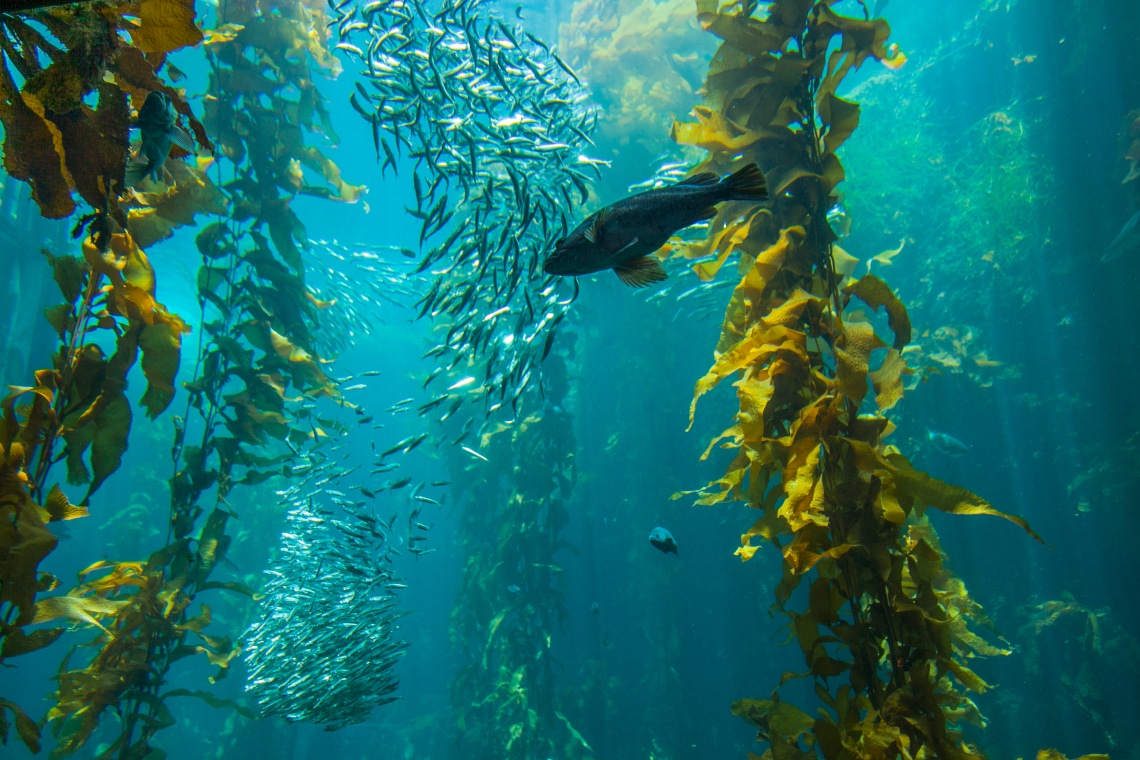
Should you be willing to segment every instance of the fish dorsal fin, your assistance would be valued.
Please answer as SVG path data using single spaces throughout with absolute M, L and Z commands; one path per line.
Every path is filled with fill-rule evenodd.
M 608 214 L 608 207 L 601 210 L 595 214 L 588 229 L 586 230 L 585 235 L 588 242 L 597 245 L 601 245 L 602 232 L 603 232 L 602 226 Z
M 645 256 L 625 262 L 620 266 L 614 268 L 615 273 L 625 285 L 636 288 L 644 287 L 653 283 L 665 280 L 668 276 L 658 261 L 652 258 Z
M 702 172 L 686 178 L 676 184 L 683 185 L 706 186 L 716 185 L 720 182 L 720 178 L 716 173 L 710 172 Z

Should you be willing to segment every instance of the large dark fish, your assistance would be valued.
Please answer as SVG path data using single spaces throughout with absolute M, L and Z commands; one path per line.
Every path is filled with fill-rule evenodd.
M 757 164 L 751 163 L 722 180 L 712 172 L 700 173 L 671 186 L 643 192 L 609 205 L 589 217 L 564 239 L 558 241 L 544 266 L 545 273 L 559 275 L 580 275 L 612 268 L 622 282 L 633 287 L 640 287 L 666 279 L 667 275 L 657 260 L 649 256 L 679 230 L 715 216 L 716 204 L 726 201 L 764 201 L 769 197 L 763 174 Z
M 138 156 L 142 160 L 128 164 L 126 168 L 125 180 L 127 187 L 134 187 L 148 176 L 157 181 L 161 170 L 168 156 L 172 143 L 191 153 L 195 151 L 194 142 L 190 135 L 177 126 L 177 113 L 168 95 L 159 91 L 150 91 L 141 107 L 135 125 L 140 129 L 141 143 Z
M 1118 259 L 1128 252 L 1140 249 L 1140 211 L 1138 211 L 1124 226 L 1107 248 L 1101 258 L 1101 263 L 1107 263 Z

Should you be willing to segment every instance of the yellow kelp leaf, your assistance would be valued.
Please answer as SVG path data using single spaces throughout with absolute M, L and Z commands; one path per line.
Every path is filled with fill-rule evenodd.
M 820 86 L 820 92 L 834 92 L 850 70 L 857 69 L 870 55 L 879 60 L 889 57 L 884 43 L 890 34 L 890 26 L 884 19 L 878 18 L 866 20 L 839 15 L 827 5 L 816 5 L 814 11 L 817 15 L 811 29 L 811 43 L 822 49 L 827 49 L 831 38 L 836 34 L 841 34 L 841 44 L 829 56 L 826 73 Z
M 1043 749 L 1038 751 L 1036 758 L 1039 760 L 1069 760 L 1065 755 L 1054 749 Z M 1110 756 L 1106 754 L 1088 754 L 1075 759 L 1076 760 L 1110 760 Z
M 803 240 L 806 234 L 802 227 L 794 226 L 781 231 L 777 241 L 758 255 L 752 266 L 734 289 L 726 314 L 717 350 L 722 352 L 741 338 L 750 325 L 755 311 L 764 305 L 764 294 L 769 284 L 783 265 L 788 254 L 796 249 Z
M 88 511 L 86 507 L 72 505 L 60 488 L 58 483 L 51 488 L 44 506 L 52 521 L 70 520 L 88 516 Z
M 762 729 L 766 738 L 777 736 L 793 740 L 811 731 L 815 723 L 815 719 L 790 703 L 756 699 L 745 699 L 734 702 L 731 707 L 731 713 Z
M 15 718 L 17 733 L 32 754 L 37 754 L 41 748 L 40 742 L 41 732 L 40 726 L 16 704 L 6 699 L 0 698 L 0 713 L 4 710 L 10 711 Z M 7 718 L 0 714 L 0 727 L 5 728 L 2 734 L 5 745 L 7 741 Z M 42 630 L 35 633 L 43 633 Z M 16 633 L 21 633 L 17 629 Z
M 884 480 L 890 478 L 896 486 L 899 502 L 908 513 L 912 506 L 924 507 L 929 506 L 944 512 L 962 515 L 991 515 L 1000 517 L 1016 524 L 1039 542 L 1044 543 L 1043 539 L 1031 529 L 1028 523 L 1022 518 L 999 511 L 985 500 L 964 488 L 948 484 L 912 467 L 906 457 L 892 450 L 882 455 L 863 442 L 850 439 L 844 439 L 851 447 L 855 455 L 856 466 L 863 471 L 872 473 Z
M 881 483 L 878 500 L 875 505 L 876 510 L 881 518 L 886 521 L 897 525 L 901 525 L 906 521 L 907 513 L 900 505 L 895 490 L 895 485 L 893 481 L 885 481 Z
M 844 292 L 856 296 L 877 312 L 880 307 L 885 307 L 888 317 L 888 323 L 894 334 L 893 347 L 900 350 L 911 341 L 911 324 L 905 306 L 885 282 L 872 274 L 868 274 L 843 290 Z
M 0 552 L 5 557 L 0 569 L 0 604 L 7 603 L 19 610 L 16 619 L 8 622 L 17 626 L 30 624 L 33 614 L 33 605 L 38 586 L 37 568 L 39 564 L 58 544 L 58 539 L 47 529 L 23 486 L 11 482 L 11 490 L 0 503 Z M 17 444 L 13 444 L 13 448 L 22 448 Z M 6 458 L 12 460 L 10 451 Z
M 734 556 L 739 556 L 742 562 L 749 561 L 760 547 L 752 543 L 752 537 L 760 537 L 773 542 L 778 535 L 789 533 L 791 529 L 785 520 L 779 516 L 775 509 L 765 508 L 763 514 L 741 537 L 741 546 L 734 552 Z
M 754 446 L 764 437 L 764 427 L 765 413 L 769 404 L 773 398 L 776 390 L 771 378 L 749 375 L 734 383 L 737 388 L 737 394 L 740 408 L 738 414 L 739 423 L 737 427 L 742 439 L 749 439 Z
M 90 457 L 93 473 L 90 487 L 82 503 L 86 503 L 106 478 L 118 468 L 128 443 L 128 436 L 132 417 L 130 405 L 124 395 L 127 374 L 137 358 L 137 343 L 138 327 L 121 334 L 117 340 L 115 354 L 105 364 L 105 373 L 97 396 L 88 407 L 76 416 L 68 415 L 65 435 L 69 448 L 69 456 L 79 459 L 90 445 Z M 69 460 L 69 470 L 73 464 Z
M 179 321 L 175 323 L 167 322 L 159 322 L 143 326 L 139 335 L 138 344 L 142 354 L 141 366 L 149 384 L 140 402 L 147 410 L 147 416 L 153 419 L 168 407 L 175 394 L 174 382 L 180 363 L 183 328 L 190 329 Z
M 203 37 L 201 32 L 195 24 L 195 0 L 141 0 L 139 14 L 140 24 L 129 32 L 138 49 L 145 53 L 167 53 L 184 47 L 193 46 L 199 43 Z
M 1009 656 L 1013 650 L 1009 648 L 995 646 L 978 635 L 969 630 L 966 619 L 961 615 L 957 615 L 950 620 L 948 624 L 952 632 L 953 637 L 957 643 L 967 646 L 978 655 L 987 657 L 1000 656 Z
M 824 136 L 824 148 L 826 153 L 834 153 L 850 136 L 859 125 L 860 108 L 858 103 L 840 98 L 831 92 L 826 92 L 819 99 L 819 117 L 828 128 Z
M 0 647 L 0 659 L 5 659 L 39 650 L 51 644 L 65 632 L 65 628 L 55 628 L 39 629 L 30 633 L 25 633 L 21 628 L 13 627 L 7 631 Z
M 712 248 L 719 251 L 715 260 L 703 262 L 693 265 L 692 270 L 702 282 L 712 281 L 733 251 L 753 234 L 752 221 L 761 216 L 761 212 L 770 216 L 771 212 L 766 209 L 759 209 L 745 219 L 736 224 L 728 226 L 711 240 L 715 240 Z
M 838 245 L 832 244 L 832 255 L 835 271 L 842 279 L 841 285 L 847 285 L 849 280 L 857 267 L 859 259 L 849 253 Z
M 888 266 L 892 264 L 895 257 L 900 254 L 905 246 L 906 240 L 900 240 L 900 245 L 895 249 L 887 249 L 868 259 L 866 263 L 867 271 L 869 274 L 873 263 L 878 263 L 883 266 Z
M 773 355 L 782 350 L 802 350 L 803 334 L 789 329 L 781 325 L 770 326 L 763 319 L 749 330 L 748 334 L 728 351 L 719 355 L 711 369 L 696 383 L 690 409 L 689 430 L 693 425 L 697 403 L 700 397 L 715 387 L 726 377 L 737 371 L 766 363 Z M 801 310 L 806 301 L 801 300 L 796 304 Z
M 224 214 L 228 207 L 228 202 L 220 191 L 204 173 L 182 161 L 170 160 L 165 165 L 174 180 L 171 184 L 156 192 L 131 191 L 132 202 L 124 205 L 135 207 L 129 209 L 128 230 L 138 245 L 144 249 L 170 237 L 176 227 L 194 224 L 194 217 L 198 214 Z
M 826 558 L 831 559 L 838 559 L 851 550 L 857 548 L 857 545 L 847 543 L 819 552 L 813 551 L 805 545 L 792 541 L 784 550 L 784 558 L 787 564 L 796 574 L 801 575 L 808 573 L 817 563 Z
M 711 482 L 700 491 L 701 496 L 696 500 L 695 505 L 700 506 L 711 506 L 722 502 L 728 498 L 739 499 L 739 489 L 745 475 L 748 471 L 746 456 L 739 456 L 729 468 L 724 477 Z M 711 490 L 715 488 L 720 490 Z
M 323 310 L 336 305 L 337 299 L 335 298 L 329 301 L 320 300 L 312 294 L 307 291 L 305 293 L 305 298 L 318 309 Z
M 817 438 L 813 440 L 817 443 L 809 449 L 806 456 L 798 460 L 794 466 L 785 471 L 784 488 L 787 497 L 779 510 L 779 516 L 785 520 L 793 531 L 798 531 L 810 524 L 826 526 L 829 520 L 823 510 L 825 492 L 820 474 L 820 449 Z
M 81 584 L 72 591 L 71 595 L 81 595 L 91 592 L 104 597 L 117 592 L 127 586 L 144 587 L 146 583 L 143 564 L 136 562 L 129 562 L 113 563 L 105 561 L 101 561 L 90 566 L 79 573 Z M 96 571 L 111 567 L 111 572 L 86 581 L 87 576 Z
M 272 347 L 278 356 L 291 362 L 312 362 L 312 357 L 308 352 L 301 348 L 295 345 L 287 338 L 273 329 L 269 327 L 269 335 Z
M 876 394 L 876 403 L 881 411 L 885 411 L 895 406 L 904 395 L 904 386 L 902 380 L 903 374 L 912 374 L 901 354 L 897 349 L 891 348 L 880 367 L 869 374 Z
M 671 138 L 679 144 L 696 146 L 711 152 L 724 152 L 737 155 L 764 137 L 766 133 L 746 128 L 705 106 L 696 106 L 691 113 L 699 120 L 697 124 L 674 121 L 671 130 Z
M 975 673 L 967 667 L 951 658 L 945 658 L 940 661 L 950 670 L 963 686 L 979 694 L 984 693 L 992 687 Z
M 869 369 L 870 354 L 873 350 L 884 347 L 869 323 L 863 322 L 845 322 L 835 345 L 836 369 L 836 381 L 840 392 L 858 405 L 866 394 Z
M 198 544 L 198 567 L 197 582 L 203 582 L 208 577 L 216 563 L 222 559 L 230 543 L 230 537 L 225 535 L 224 531 L 230 515 L 221 509 L 215 508 L 210 514 L 200 533 Z
M 0 120 L 3 124 L 4 139 L 3 152 L 4 168 L 12 178 L 29 182 L 32 189 L 32 197 L 40 208 L 41 216 L 56 219 L 69 216 L 76 208 L 71 196 L 71 180 L 65 165 L 65 158 L 62 152 L 62 137 L 57 128 L 43 117 L 42 104 L 38 113 L 23 95 L 11 76 L 5 56 L 0 58 Z
M 128 605 L 130 601 L 118 601 L 97 597 L 56 596 L 39 599 L 35 605 L 35 615 L 31 624 L 38 624 L 62 618 L 66 618 L 96 626 L 109 635 L 112 634 L 95 618 L 115 615 L 122 608 Z
M 238 33 L 245 28 L 242 24 L 227 23 L 213 29 L 204 30 L 204 34 L 205 38 L 202 44 L 207 45 L 219 44 L 231 41 L 237 37 Z
M 901 49 L 897 43 L 892 43 L 887 48 L 887 57 L 881 59 L 880 62 L 889 69 L 894 70 L 901 69 L 903 65 L 907 62 L 908 57 Z
M 274 373 L 260 374 L 256 377 L 266 385 L 273 389 L 284 401 L 291 402 L 297 402 L 301 400 L 301 396 L 293 397 L 289 397 L 286 393 L 285 379 L 279 374 L 281 373 Z
M 790 457 L 781 477 L 786 498 L 779 510 L 780 516 L 786 520 L 793 531 L 797 533 L 809 525 L 827 526 L 828 520 L 823 508 L 825 495 L 822 474 L 823 439 L 833 434 L 837 425 L 837 411 L 838 397 L 823 397 L 801 410 L 790 431 L 791 438 Z

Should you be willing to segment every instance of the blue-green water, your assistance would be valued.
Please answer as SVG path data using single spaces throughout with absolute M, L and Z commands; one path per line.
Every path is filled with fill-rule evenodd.
M 1048 548 L 999 518 L 931 515 L 952 567 L 1010 644 L 1011 654 L 971 664 L 996 689 L 973 697 L 989 726 L 966 728 L 966 738 L 990 757 L 1029 757 L 1042 748 L 1136 758 L 1140 750 L 1133 685 L 1140 674 L 1140 623 L 1133 602 L 1140 579 L 1134 558 L 1140 441 L 1134 302 L 1140 279 L 1140 250 L 1102 264 L 1103 250 L 1140 206 L 1140 180 L 1128 183 L 1131 113 L 1140 107 L 1140 8 L 1133 3 L 927 3 L 893 0 L 882 11 L 909 62 L 894 72 L 871 59 L 839 91 L 862 102 L 861 126 L 840 153 L 848 176 L 840 188 L 852 227 L 838 245 L 863 260 L 905 243 L 890 265 L 872 265 L 906 303 L 927 361 L 938 365 L 888 416 L 899 426 L 890 441 L 931 475 L 968 488 L 1002 510 L 1027 518 Z M 413 485 L 367 500 L 381 519 L 421 506 L 430 554 L 393 556 L 392 567 L 403 578 L 397 636 L 409 645 L 395 667 L 401 700 L 378 708 L 366 722 L 333 733 L 274 717 L 251 721 L 191 699 L 170 699 L 176 723 L 153 739 L 171 757 L 496 757 L 476 726 L 457 724 L 464 705 L 488 695 L 456 679 L 492 645 L 455 634 L 467 615 L 486 631 L 495 614 L 471 600 L 471 557 L 495 557 L 518 527 L 477 512 L 530 477 L 554 477 L 527 459 L 499 471 L 494 438 L 451 444 L 469 415 L 480 433 L 536 415 L 574 482 L 558 500 L 567 515 L 564 527 L 540 508 L 529 522 L 547 520 L 557 569 L 544 589 L 504 583 L 487 593 L 538 628 L 505 657 L 549 674 L 526 697 L 539 706 L 549 698 L 582 741 L 558 728 L 565 757 L 695 759 L 762 753 L 754 728 L 729 712 L 735 699 L 769 697 L 784 672 L 806 670 L 784 616 L 770 610 L 782 560 L 770 545 L 745 564 L 731 554 L 755 516 L 740 502 L 700 508 L 669 497 L 722 476 L 730 454 L 717 450 L 700 462 L 709 440 L 731 424 L 737 408 L 728 382 L 701 401 L 692 430 L 685 432 L 694 382 L 710 367 L 730 287 L 679 298 L 698 282 L 680 261 L 666 262 L 668 293 L 629 290 L 608 272 L 584 276 L 552 345 L 544 394 L 565 367 L 565 391 L 525 397 L 518 414 L 488 414 L 481 398 L 444 426 L 414 409 L 466 374 L 461 367 L 422 387 L 439 360 L 425 354 L 442 339 L 431 318 L 415 320 L 414 303 L 431 280 L 407 277 L 388 301 L 357 260 L 332 256 L 368 245 L 420 250 L 408 158 L 381 177 L 370 127 L 347 103 L 360 70 L 349 55 L 337 81 L 320 82 L 342 142 L 326 150 L 351 182 L 369 186 L 365 207 L 299 197 L 292 206 L 315 242 L 306 259 L 313 285 L 330 269 L 347 275 L 357 333 L 330 370 L 366 387 L 343 393 L 375 421 L 342 409 L 350 426 L 327 446 L 340 467 L 368 470 L 394 442 L 427 431 L 427 442 L 393 458 L 401 467 L 361 482 L 410 477 Z M 503 15 L 563 49 L 601 109 L 591 155 L 607 160 L 588 210 L 622 197 L 666 161 L 684 157 L 669 139 L 670 117 L 686 120 L 715 45 L 696 27 L 653 26 L 639 39 L 614 39 L 571 2 L 503 4 Z M 65 524 L 60 545 L 42 566 L 69 585 L 76 572 L 98 560 L 138 560 L 161 548 L 166 530 L 172 423 L 186 402 L 178 396 L 170 410 L 151 423 L 138 413 L 123 466 L 93 498 L 90 517 Z M 232 547 L 215 577 L 261 588 L 280 554 L 285 478 L 230 494 Z M 14 386 L 48 363 L 51 334 L 25 315 L 55 302 L 40 256 L 23 250 L 6 253 L 21 306 L 7 344 L 32 347 L 6 354 L 0 377 Z M 85 627 L 4 670 L 0 691 L 40 719 L 63 653 L 98 633 Z M 199 255 L 188 229 L 149 250 L 164 305 L 194 322 Z M 243 701 L 248 665 L 239 657 L 216 686 L 205 681 L 216 670 L 198 656 L 176 664 L 167 685 Z M 237 638 L 261 613 L 246 597 L 212 593 L 213 629 Z M 197 51 L 179 53 L 193 95 L 205 88 L 205 66 Z M 962 456 L 947 456 L 928 441 L 925 429 L 951 434 L 969 447 Z M 646 538 L 660 524 L 678 538 L 678 557 L 656 551 Z M 780 692 L 812 714 L 817 706 L 810 686 L 793 681 Z M 185 342 L 180 379 L 191 378 L 200 324 Z M 404 273 L 416 262 L 387 249 L 378 262 Z M 110 715 L 81 757 L 116 735 Z M 643 95 L 657 82 L 669 84 L 656 100 L 621 89 L 622 75 Z M 414 484 L 447 481 L 421 490 L 443 506 L 408 499 Z M 619 4 L 629 25 L 653 5 Z M 7 210 L 24 224 L 36 208 L 26 201 Z M 1051 602 L 1071 605 L 1056 619 L 1043 610 Z M 469 716 L 495 726 L 494 711 Z M 6 754 L 26 754 L 10 735 Z M 683 18 L 691 3 L 666 4 Z M 409 411 L 385 412 L 410 397 Z M 849 0 L 836 10 L 860 12 Z

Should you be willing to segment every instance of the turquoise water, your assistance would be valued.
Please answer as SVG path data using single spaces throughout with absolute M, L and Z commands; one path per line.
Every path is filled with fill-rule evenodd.
M 260 452 L 291 472 L 229 493 L 231 546 L 211 578 L 267 591 L 282 572 L 322 602 L 308 607 L 289 591 L 259 601 L 213 589 L 195 599 L 212 607 L 212 632 L 247 644 L 216 686 L 206 680 L 218 670 L 199 655 L 174 664 L 163 689 L 203 690 L 273 715 L 254 721 L 186 697 L 169 701 L 175 723 L 151 740 L 171 757 L 483 757 L 710 758 L 764 753 L 752 726 L 729 712 L 736 699 L 768 699 L 784 672 L 806 670 L 784 615 L 770 609 L 781 576 L 779 552 L 767 544 L 746 564 L 732 554 L 755 517 L 741 502 L 699 507 L 669 497 L 722 477 L 731 453 L 701 454 L 738 411 L 729 382 L 703 398 L 686 433 L 694 383 L 709 369 L 736 271 L 731 261 L 705 289 L 682 260 L 666 260 L 667 282 L 633 291 L 605 270 L 570 282 L 525 272 L 528 257 L 559 236 L 559 213 L 570 227 L 671 163 L 693 166 L 704 157 L 669 140 L 672 118 L 688 122 L 716 44 L 696 22 L 689 2 L 596 4 L 487 3 L 480 12 L 556 47 L 580 86 L 540 51 L 533 54 L 577 101 L 543 106 L 586 127 L 595 144 L 564 153 L 589 186 L 585 205 L 569 175 L 516 160 L 531 195 L 550 188 L 548 235 L 537 220 L 520 232 L 520 194 L 504 174 L 485 200 L 486 241 L 508 228 L 522 252 L 513 264 L 505 241 L 486 267 L 445 271 L 454 253 L 413 271 L 472 208 L 463 207 L 421 246 L 414 171 L 425 185 L 450 169 L 418 167 L 407 144 L 382 172 L 372 128 L 348 99 L 369 82 L 355 53 L 339 50 L 344 71 L 334 80 L 316 78 L 340 141 L 308 135 L 366 195 L 352 205 L 299 195 L 291 205 L 311 241 L 302 258 L 313 296 L 336 302 L 312 322 L 313 343 L 351 408 L 322 400 L 290 407 L 293 427 L 326 430 L 327 443 L 270 441 Z M 1132 388 L 1138 367 L 1133 326 L 1140 250 L 1103 263 L 1102 252 L 1140 205 L 1127 158 L 1140 99 L 1140 13 L 1134 3 L 922 3 L 894 0 L 881 10 L 908 61 L 895 71 L 869 59 L 838 93 L 862 102 L 861 125 L 840 152 L 848 179 L 838 187 L 850 228 L 836 241 L 906 301 L 926 373 L 888 415 L 898 427 L 891 439 L 918 467 L 1029 520 L 1048 548 L 999 518 L 931 515 L 950 563 L 1012 651 L 970 664 L 995 689 L 973 697 L 989 725 L 965 728 L 965 738 L 990 757 L 1027 757 L 1048 746 L 1067 754 L 1137 755 L 1135 679 L 1140 673 L 1133 550 L 1140 422 Z M 152 422 L 137 412 L 123 465 L 91 500 L 90 517 L 51 526 L 62 541 L 41 567 L 69 584 L 92 562 L 145 560 L 167 537 L 173 415 L 202 426 L 180 385 L 171 408 Z M 12 249 L 2 379 L 15 386 L 49 363 L 55 332 L 33 317 L 59 298 L 35 246 L 74 253 L 64 226 L 40 225 L 24 189 L 5 176 L 3 221 L 28 248 Z M 332 679 L 356 696 L 398 677 L 397 700 L 360 715 L 362 722 L 332 733 L 259 699 L 250 646 L 259 625 L 288 645 L 301 634 L 336 643 L 330 660 L 308 660 L 292 695 L 334 691 L 322 670 L 342 654 Z M 201 258 L 189 228 L 147 250 L 157 274 L 159 300 L 192 325 L 181 357 L 179 383 L 194 378 L 203 313 L 196 294 Z M 80 624 L 52 646 L 9 663 L 0 690 L 39 720 L 64 653 L 99 633 Z M 377 573 L 390 573 L 392 607 L 379 626 L 407 648 L 382 675 L 364 667 L 388 651 L 375 640 L 350 650 L 361 615 L 338 595 L 345 588 L 376 590 Z M 286 512 L 310 504 L 350 522 L 333 496 L 389 528 L 360 554 L 336 527 L 305 544 Z M 199 49 L 176 54 L 197 114 L 209 72 Z M 476 313 L 429 314 L 471 282 L 495 290 Z M 819 706 L 807 680 L 787 684 L 780 693 L 812 715 Z M 113 743 L 119 724 L 109 712 L 80 757 Z M 646 538 L 659 525 L 677 537 L 678 556 L 658 552 Z M 484 330 L 433 354 L 459 323 Z M 423 118 L 464 118 L 428 97 Z M 966 450 L 946 452 L 926 430 L 952 435 Z M 454 174 L 444 189 L 453 206 L 465 190 Z M 135 404 L 146 383 L 132 375 L 128 396 Z M 270 653 L 264 673 L 292 667 Z M 861 15 L 859 4 L 845 0 L 835 10 Z M 273 627 L 295 607 L 288 634 Z M 216 10 L 200 3 L 200 18 L 209 26 Z M 306 483 L 305 466 L 328 467 Z M 518 98 L 545 99 L 536 85 Z M 91 655 L 79 647 L 70 666 Z

